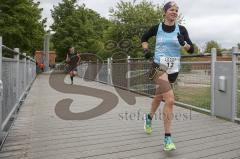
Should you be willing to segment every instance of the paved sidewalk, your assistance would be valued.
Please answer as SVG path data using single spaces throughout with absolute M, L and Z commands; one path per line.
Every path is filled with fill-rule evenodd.
M 37 77 L 24 104 L 21 108 L 18 117 L 9 133 L 9 135 L 0 154 L 0 159 L 80 159 L 84 158 L 95 159 L 118 159 L 122 158 L 143 159 L 159 159 L 163 158 L 186 159 L 204 158 L 211 159 L 225 159 L 240 158 L 240 129 L 239 125 L 185 109 L 178 107 L 173 108 L 175 117 L 172 126 L 173 138 L 176 144 L 177 150 L 170 152 L 163 152 L 163 138 L 164 132 L 162 119 L 153 120 L 153 131 L 152 135 L 145 134 L 143 130 L 143 113 L 148 112 L 151 99 L 147 97 L 141 96 L 137 97 L 136 105 L 129 105 L 120 98 L 113 87 L 99 83 L 86 81 L 79 78 L 75 81 L 76 85 L 94 88 L 110 92 L 118 97 L 117 105 L 111 110 L 100 116 L 86 120 L 64 120 L 56 114 L 56 104 L 63 99 L 68 98 L 73 100 L 70 110 L 75 113 L 88 111 L 104 101 L 99 98 L 71 93 L 65 93 L 57 91 L 49 86 L 49 75 L 45 74 Z M 68 76 L 64 82 L 70 83 Z M 63 85 L 66 87 L 73 87 L 70 85 Z

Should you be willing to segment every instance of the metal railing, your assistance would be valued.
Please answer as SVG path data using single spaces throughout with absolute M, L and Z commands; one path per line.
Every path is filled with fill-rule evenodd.
M 2 37 L 0 37 L 0 125 L 0 140 L 2 144 L 7 134 L 6 132 L 10 125 L 10 123 L 19 109 L 20 106 L 28 92 L 30 87 L 34 80 L 36 76 L 36 64 L 35 60 L 28 56 L 26 56 L 26 53 L 21 54 L 18 48 L 12 49 L 7 47 L 2 44 Z
M 181 64 L 182 68 L 181 69 L 177 80 L 174 86 L 174 90 L 176 103 L 178 103 L 183 105 L 183 103 L 193 106 L 206 111 L 207 112 L 209 112 L 211 108 L 211 64 L 210 60 L 205 62 L 182 62 Z
M 232 112 L 234 112 L 233 116 L 234 116 L 236 121 L 240 122 L 240 63 L 239 56 L 240 58 L 240 53 L 237 47 L 234 47 L 232 52 L 233 72 L 233 87 L 232 98 L 234 111 Z
M 233 48 L 232 53 L 232 61 L 224 61 L 219 57 L 217 61 L 217 51 L 213 47 L 211 54 L 182 56 L 181 67 L 177 80 L 173 86 L 173 88 L 175 95 L 176 105 L 178 105 L 196 110 L 233 121 L 240 121 L 240 68 L 240 62 L 238 58 L 240 54 L 237 48 Z M 143 59 L 134 59 L 129 57 L 124 59 L 115 59 L 109 58 L 104 64 L 86 62 L 81 64 L 78 69 L 80 77 L 85 79 L 92 80 L 108 84 L 113 86 L 118 87 L 141 94 L 152 96 L 155 94 L 155 84 L 148 79 L 148 73 L 152 63 Z M 198 61 L 190 58 L 200 57 L 203 56 L 206 61 Z M 209 55 L 209 59 L 205 57 Z
M 98 63 L 82 63 L 78 68 L 78 73 L 80 77 L 88 80 L 92 80 L 104 83 L 118 87 L 128 90 L 133 91 L 137 93 L 152 96 L 155 94 L 155 86 L 154 82 L 148 79 L 148 73 L 152 63 L 141 58 L 131 58 L 129 57 L 125 59 L 115 59 L 109 58 L 106 63 L 101 64 L 101 68 L 97 73 Z M 178 78 L 174 85 L 174 89 L 176 101 L 176 104 L 187 107 L 191 107 L 203 111 L 210 113 L 211 111 L 211 74 L 211 60 L 203 62 L 195 62 L 187 61 L 187 59 L 195 57 L 207 56 L 205 55 L 190 55 L 188 56 L 183 56 L 184 62 L 181 62 L 181 70 L 179 74 Z
M 238 115 L 236 115 L 239 120 L 240 118 L 240 62 L 237 62 L 237 105 L 236 114 Z

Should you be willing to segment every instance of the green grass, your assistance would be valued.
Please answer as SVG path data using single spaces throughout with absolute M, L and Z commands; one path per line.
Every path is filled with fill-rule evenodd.
M 183 103 L 188 104 L 201 108 L 210 109 L 211 101 L 211 88 L 209 87 L 199 87 L 181 86 L 176 86 L 174 90 L 175 96 L 175 100 Z M 238 92 L 237 105 L 237 117 L 240 118 L 240 92 Z M 238 88 L 240 88 L 239 86 Z
M 192 105 L 197 107 L 206 109 L 210 109 L 211 101 L 211 91 L 210 87 L 200 87 L 182 86 L 176 86 L 174 90 L 175 96 L 175 100 L 180 102 Z

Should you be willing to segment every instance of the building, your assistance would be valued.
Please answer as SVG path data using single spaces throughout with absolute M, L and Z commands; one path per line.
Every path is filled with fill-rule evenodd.
M 39 64 L 43 63 L 44 55 L 43 51 L 36 51 L 35 53 L 35 57 L 34 57 L 37 63 Z M 49 51 L 49 63 L 50 67 L 54 67 L 55 65 L 56 54 L 55 51 Z

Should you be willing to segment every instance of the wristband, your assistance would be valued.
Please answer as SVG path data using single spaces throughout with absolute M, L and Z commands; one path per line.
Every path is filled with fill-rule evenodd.
M 184 42 L 185 44 L 183 45 L 184 49 L 188 44 L 185 40 Z

